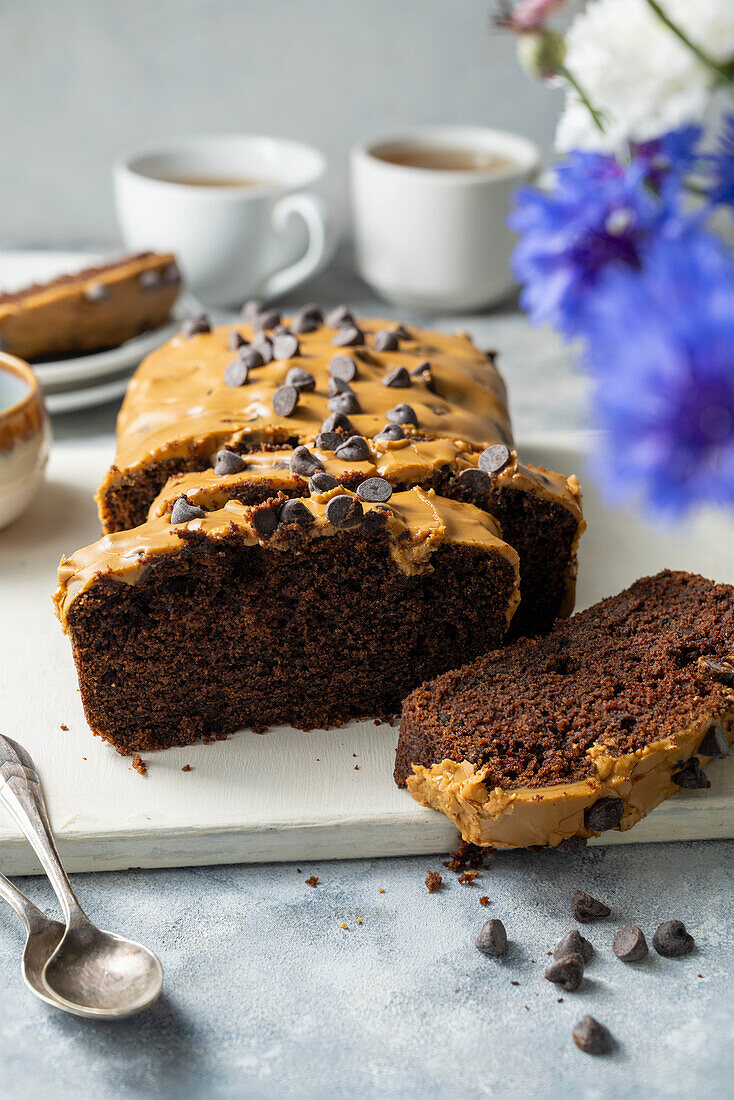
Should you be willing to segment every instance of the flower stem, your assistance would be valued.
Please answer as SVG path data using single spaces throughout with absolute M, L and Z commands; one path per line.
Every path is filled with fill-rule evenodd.
M 558 66 L 558 74 L 566 80 L 573 88 L 581 101 L 589 112 L 595 124 L 601 133 L 604 133 L 604 127 L 601 114 L 592 104 L 584 90 L 570 70 L 564 65 Z
M 649 6 L 657 16 L 679 39 L 685 46 L 689 48 L 700 61 L 717 74 L 719 79 L 730 84 L 734 84 L 734 73 L 731 65 L 720 65 L 689 39 L 679 26 L 672 21 L 656 0 L 646 0 Z

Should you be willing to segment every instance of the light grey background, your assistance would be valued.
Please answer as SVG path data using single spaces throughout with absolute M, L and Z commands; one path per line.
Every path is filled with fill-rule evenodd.
M 250 131 L 300 138 L 321 147 L 330 161 L 329 191 L 339 223 L 346 225 L 346 153 L 353 141 L 402 124 L 446 122 L 474 123 L 517 130 L 549 149 L 561 96 L 531 80 L 518 68 L 512 37 L 489 26 L 495 0 L 115 0 L 8 0 L 0 6 L 0 77 L 4 107 L 0 167 L 0 244 L 37 247 L 112 241 L 116 237 L 108 172 L 116 154 L 140 144 L 189 133 Z

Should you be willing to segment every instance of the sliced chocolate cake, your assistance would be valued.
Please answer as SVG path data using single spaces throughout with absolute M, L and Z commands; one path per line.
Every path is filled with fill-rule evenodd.
M 662 572 L 558 624 L 546 637 L 520 640 L 420 686 L 404 702 L 394 778 L 420 802 L 446 813 L 466 840 L 479 845 L 504 846 L 556 845 L 572 837 L 588 838 L 609 829 L 627 830 L 678 789 L 704 789 L 710 785 L 704 769 L 711 759 L 725 756 L 734 738 L 734 588 L 686 573 Z
M 387 480 L 372 476 L 353 493 L 338 485 L 296 500 L 280 494 L 254 507 L 235 500 L 209 512 L 179 497 L 172 510 L 134 529 L 109 535 L 60 564 L 57 615 L 71 637 L 85 712 L 91 728 L 124 752 L 186 744 L 200 737 L 225 735 L 240 728 L 287 724 L 302 728 L 331 726 L 359 716 L 386 716 L 396 712 L 404 695 L 425 679 L 501 643 L 519 599 L 517 553 L 499 538 L 496 521 L 473 505 L 444 498 L 418 488 L 393 494 Z

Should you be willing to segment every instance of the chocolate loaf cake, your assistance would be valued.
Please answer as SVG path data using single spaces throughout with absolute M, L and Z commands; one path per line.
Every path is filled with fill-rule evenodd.
M 357 716 L 387 716 L 398 711 L 403 696 L 421 681 L 502 642 L 518 599 L 518 554 L 498 537 L 498 527 L 490 516 L 470 504 L 449 500 L 417 488 L 393 494 L 385 479 L 369 478 L 353 493 L 339 486 L 293 500 L 281 493 L 253 507 L 234 500 L 207 512 L 180 497 L 172 510 L 132 530 L 110 534 L 61 563 L 56 604 L 57 615 L 71 637 L 85 712 L 90 727 L 124 753 L 187 744 L 200 737 L 217 737 L 247 726 L 257 729 L 285 723 L 302 728 L 331 726 Z
M 663 572 L 558 624 L 546 637 L 520 640 L 419 687 L 404 702 L 394 778 L 420 802 L 446 813 L 468 842 L 494 846 L 556 845 L 572 837 L 588 838 L 609 829 L 627 830 L 676 790 L 709 787 L 704 768 L 710 759 L 725 756 L 734 738 L 734 588 L 685 573 Z

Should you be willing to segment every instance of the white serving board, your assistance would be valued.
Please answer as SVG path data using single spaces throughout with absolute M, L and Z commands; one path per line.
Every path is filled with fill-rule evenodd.
M 2 732 L 20 741 L 33 755 L 44 785 L 52 821 L 66 865 L 72 871 L 276 860 L 307 860 L 449 851 L 457 838 L 453 826 L 439 813 L 420 807 L 406 791 L 397 790 L 391 777 L 397 729 L 365 721 L 337 730 L 305 734 L 282 727 L 263 736 L 242 731 L 225 742 L 145 754 L 149 774 L 143 778 L 111 746 L 92 736 L 84 720 L 69 643 L 53 615 L 51 603 L 58 560 L 99 535 L 93 494 L 111 458 L 111 446 L 62 445 L 54 446 L 46 483 L 29 513 L 0 534 L 0 660 L 2 696 Z M 661 567 L 687 568 L 724 581 L 734 582 L 734 545 L 730 518 L 710 514 L 681 529 L 651 531 L 630 516 L 603 509 L 587 482 L 584 509 L 590 526 L 581 543 L 578 607 L 582 607 Z M 611 843 L 734 836 L 734 758 L 711 766 L 712 790 L 680 793 L 627 834 L 607 833 L 601 840 Z M 568 472 L 584 471 L 583 440 L 572 446 L 545 439 L 519 448 L 526 459 Z M 26 842 L 0 809 L 0 870 L 10 874 L 35 873 L 39 868 Z

